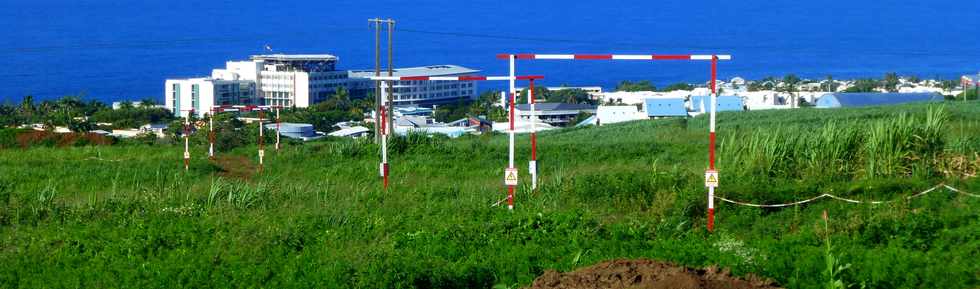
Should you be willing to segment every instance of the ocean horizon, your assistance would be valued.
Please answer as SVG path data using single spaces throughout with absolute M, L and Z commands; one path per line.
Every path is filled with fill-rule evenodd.
M 177 1 L 148 0 L 120 2 L 98 1 L 41 0 L 4 2 L 0 7 L 0 51 L 7 61 L 0 71 L 0 101 L 12 103 L 29 94 L 40 100 L 72 95 L 107 102 L 148 98 L 163 99 L 164 79 L 206 76 L 229 60 L 247 59 L 250 55 L 267 53 L 266 45 L 276 53 L 324 53 L 339 56 L 338 70 L 374 68 L 374 31 L 366 19 L 378 17 L 395 19 L 394 62 L 396 67 L 454 64 L 480 70 L 487 75 L 504 75 L 507 71 L 507 62 L 495 58 L 500 53 L 732 54 L 733 60 L 719 65 L 719 79 L 738 76 L 751 79 L 794 73 L 804 78 L 851 78 L 880 77 L 887 72 L 930 78 L 953 79 L 980 71 L 980 41 L 975 41 L 980 22 L 974 11 L 955 1 L 808 1 L 765 1 L 761 3 L 734 3 L 730 1 L 647 1 L 573 2 L 552 0 L 508 3 L 497 1 L 378 1 L 371 5 L 355 1 Z M 651 62 L 565 61 L 531 62 L 518 62 L 518 74 L 540 74 L 546 77 L 539 85 L 603 86 L 609 89 L 622 80 L 649 80 L 659 86 L 677 82 L 700 83 L 708 80 L 707 62 Z M 504 84 L 480 83 L 480 89 L 504 88 Z

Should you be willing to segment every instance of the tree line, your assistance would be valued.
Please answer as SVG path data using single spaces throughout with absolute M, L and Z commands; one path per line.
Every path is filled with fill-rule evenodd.
M 148 98 L 141 101 L 135 106 L 133 102 L 125 101 L 121 103 L 119 109 L 114 109 L 110 106 L 98 100 L 84 100 L 79 96 L 67 96 L 57 99 L 36 101 L 33 96 L 26 96 L 17 104 L 0 104 L 0 126 L 7 127 L 14 127 L 24 125 L 39 124 L 46 128 L 53 128 L 59 126 L 66 127 L 75 132 L 84 132 L 96 129 L 106 129 L 106 130 L 137 127 L 145 124 L 167 122 L 173 119 L 172 112 L 158 106 L 156 101 Z

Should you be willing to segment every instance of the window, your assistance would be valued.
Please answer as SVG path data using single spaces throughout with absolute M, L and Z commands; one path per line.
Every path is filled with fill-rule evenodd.
M 196 111 L 200 111 L 199 106 L 200 105 L 199 100 L 199 85 L 197 84 L 193 84 L 192 87 L 192 109 Z
M 173 99 L 172 100 L 172 105 L 174 110 L 173 113 L 178 116 L 180 109 L 180 86 L 177 82 L 172 85 L 172 91 L 173 89 L 172 95 Z

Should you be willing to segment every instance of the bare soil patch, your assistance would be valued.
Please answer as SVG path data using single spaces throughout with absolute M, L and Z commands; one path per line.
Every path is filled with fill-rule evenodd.
M 217 157 L 212 163 L 220 169 L 219 176 L 227 178 L 236 178 L 246 180 L 250 179 L 257 171 L 257 166 L 249 159 L 242 156 L 225 155 Z
M 61 147 L 78 145 L 79 143 L 89 145 L 113 145 L 113 138 L 93 133 L 56 133 L 44 131 L 26 131 L 16 135 L 16 142 L 24 149 L 34 146 L 45 145 Z
M 771 280 L 750 276 L 744 279 L 732 276 L 727 269 L 723 270 L 713 266 L 705 269 L 696 269 L 645 259 L 635 260 L 613 260 L 577 270 L 573 272 L 562 273 L 551 270 L 547 271 L 533 282 L 530 289 L 565 289 L 604 288 L 655 289 L 665 288 L 678 289 L 728 289 L 781 288 Z

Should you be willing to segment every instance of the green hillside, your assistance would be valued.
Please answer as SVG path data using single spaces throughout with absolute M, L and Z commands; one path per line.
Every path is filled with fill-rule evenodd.
M 789 288 L 823 288 L 831 279 L 868 288 L 980 288 L 980 198 L 940 189 L 912 199 L 904 198 L 943 183 L 970 193 L 980 193 L 980 102 L 951 105 L 910 105 L 860 109 L 771 111 L 719 113 L 719 197 L 764 204 L 787 203 L 829 193 L 846 199 L 893 201 L 885 204 L 854 204 L 825 198 L 802 205 L 763 209 L 717 202 L 716 231 L 705 232 L 706 192 L 702 184 L 708 149 L 706 118 L 655 120 L 545 132 L 539 135 L 540 190 L 531 193 L 527 185 L 528 137 L 518 137 L 518 162 L 522 174 L 514 211 L 493 205 L 505 197 L 502 176 L 507 156 L 506 135 L 469 136 L 453 140 L 412 135 L 392 142 L 392 187 L 383 191 L 378 176 L 378 146 L 368 142 L 335 139 L 304 144 L 286 144 L 281 152 L 268 151 L 264 172 L 255 173 L 255 146 L 238 148 L 209 163 L 202 134 L 196 136 L 190 172 L 182 171 L 182 145 L 132 145 L 14 148 L 0 149 L 0 288 L 161 288 L 196 287 L 331 288 L 477 288 L 526 286 L 546 269 L 569 270 L 616 258 L 652 258 L 695 267 L 719 265 L 741 275 L 750 273 L 770 278 Z M 851 267 L 829 277 L 827 239 L 833 246 L 828 254 Z M 821 214 L 829 212 L 829 229 L 825 229 Z

